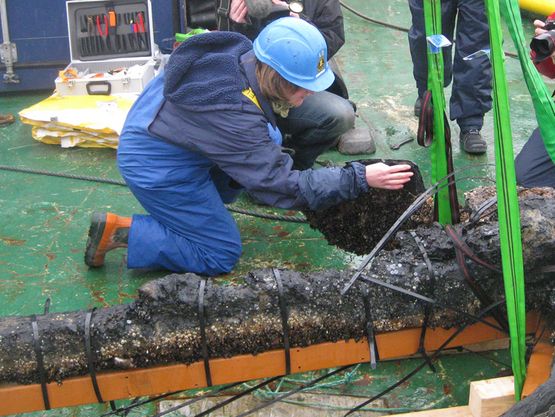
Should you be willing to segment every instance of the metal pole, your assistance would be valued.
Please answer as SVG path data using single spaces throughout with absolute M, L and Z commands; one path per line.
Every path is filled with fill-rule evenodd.
M 3 77 L 5 83 L 19 83 L 19 79 L 13 70 L 13 64 L 17 59 L 17 55 L 15 45 L 10 42 L 7 9 L 6 4 L 6 0 L 0 0 L 0 17 L 1 21 L 3 42 L 0 46 L 0 58 L 6 67 L 6 71 Z

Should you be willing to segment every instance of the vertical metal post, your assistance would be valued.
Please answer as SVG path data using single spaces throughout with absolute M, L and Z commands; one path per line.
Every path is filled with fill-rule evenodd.
M 6 4 L 6 0 L 0 0 L 0 19 L 2 27 L 2 32 L 3 42 L 0 46 L 0 60 L 6 67 L 6 71 L 3 77 L 4 82 L 9 83 L 19 83 L 19 79 L 13 70 L 13 63 L 17 61 L 17 53 L 15 45 L 10 42 L 7 10 Z

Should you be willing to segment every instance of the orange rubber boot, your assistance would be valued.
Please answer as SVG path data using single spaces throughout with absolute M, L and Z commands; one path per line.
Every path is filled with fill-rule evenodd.
M 85 263 L 91 267 L 99 267 L 104 265 L 105 254 L 110 250 L 121 247 L 127 247 L 128 232 L 131 225 L 132 219 L 128 217 L 124 217 L 118 216 L 112 213 L 93 213 L 89 230 L 85 254 Z

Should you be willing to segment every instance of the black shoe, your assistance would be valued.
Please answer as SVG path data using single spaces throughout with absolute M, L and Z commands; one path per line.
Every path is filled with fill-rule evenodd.
M 460 133 L 460 145 L 462 149 L 466 152 L 470 154 L 482 154 L 486 152 L 487 148 L 487 143 L 482 137 L 478 129 L 471 129 Z
M 419 118 L 421 114 L 422 108 L 422 98 L 420 97 L 418 97 L 414 105 L 414 115 Z

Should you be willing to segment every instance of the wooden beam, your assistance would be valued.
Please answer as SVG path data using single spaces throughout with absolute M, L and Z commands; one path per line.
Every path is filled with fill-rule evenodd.
M 142 396 L 149 396 L 168 392 L 207 387 L 203 361 L 188 365 L 180 364 L 133 370 L 106 372 L 96 374 L 102 396 L 105 401 Z M 293 373 L 303 372 L 365 362 L 369 361 L 368 343 L 365 339 L 357 342 L 353 340 L 319 344 L 301 348 L 291 349 L 291 368 Z M 285 359 L 283 350 L 275 350 L 255 355 L 242 355 L 229 358 L 221 358 L 210 360 L 213 384 L 217 385 L 282 375 L 285 371 Z M 0 386 L 0 416 L 43 410 L 44 406 L 40 384 L 25 385 L 5 384 Z M 97 402 L 89 375 L 64 380 L 59 384 L 54 382 L 47 385 L 51 408 L 67 407 L 93 403 Z M 381 360 L 408 357 L 418 352 L 421 329 L 415 328 L 376 335 L 377 351 Z M 467 327 L 446 347 L 450 348 L 504 338 L 506 335 L 482 323 L 477 323 Z M 440 346 L 456 329 L 437 329 L 427 329 L 425 346 L 428 351 L 437 350 Z M 533 327 L 538 321 L 531 316 L 528 324 Z M 529 331 L 534 332 L 535 328 L 529 327 Z
M 554 346 L 545 342 L 539 342 L 534 348 L 528 364 L 527 373 L 522 395 L 526 397 L 532 393 L 537 387 L 547 381 L 549 378 L 555 353 Z

